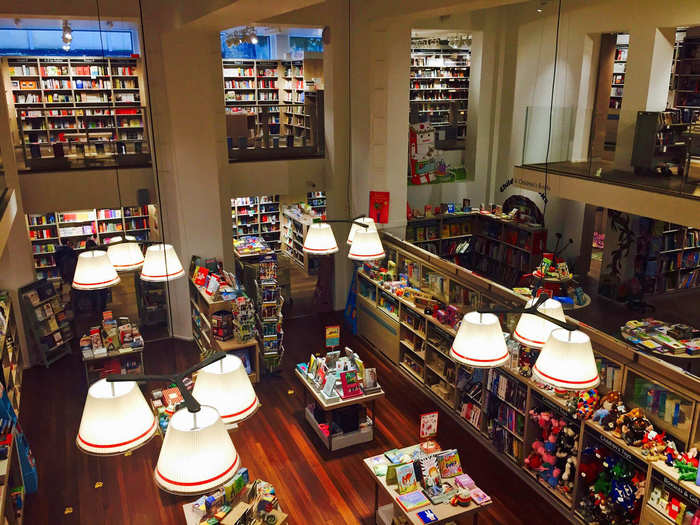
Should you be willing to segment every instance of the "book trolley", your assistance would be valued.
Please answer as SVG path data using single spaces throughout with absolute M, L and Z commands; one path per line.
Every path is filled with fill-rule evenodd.
M 632 446 L 590 417 L 577 417 L 577 398 L 572 401 L 522 375 L 514 356 L 504 367 L 488 370 L 473 369 L 456 363 L 449 358 L 449 349 L 456 332 L 454 326 L 443 323 L 408 300 L 386 289 L 381 281 L 360 269 L 357 278 L 358 332 L 380 354 L 425 393 L 524 482 L 546 496 L 557 510 L 572 523 L 591 523 L 592 485 L 582 474 L 594 460 L 615 466 L 637 490 L 629 503 L 643 525 L 675 523 L 677 515 L 692 514 L 700 509 L 700 487 L 693 480 L 679 481 L 679 471 L 640 446 Z M 570 318 L 591 339 L 602 380 L 597 390 L 600 397 L 612 391 L 619 391 L 627 410 L 640 408 L 657 431 L 673 441 L 678 451 L 691 455 L 700 442 L 699 421 L 700 382 L 697 378 L 650 355 L 638 352 L 626 343 Z M 384 232 L 382 238 L 387 257 L 381 266 L 398 269 L 399 273 L 407 275 L 411 285 L 458 309 L 461 315 L 478 308 L 521 306 L 526 298 Z M 566 479 L 553 480 L 528 467 L 526 461 L 535 443 L 543 438 L 535 415 L 543 412 L 550 414 L 568 428 L 576 443 L 569 452 L 574 469 Z M 506 314 L 501 322 L 504 331 L 512 332 L 518 315 Z M 513 340 L 508 343 L 510 351 L 521 356 L 529 351 Z

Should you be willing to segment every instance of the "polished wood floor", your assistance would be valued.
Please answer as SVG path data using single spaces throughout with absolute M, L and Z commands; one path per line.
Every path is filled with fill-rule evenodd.
M 331 316 L 319 317 L 313 316 L 285 321 L 285 344 L 287 351 L 282 372 L 277 376 L 267 377 L 255 387 L 263 407 L 233 435 L 234 442 L 250 475 L 273 482 L 282 506 L 289 514 L 291 524 L 373 524 L 374 489 L 369 475 L 361 464 L 361 459 L 391 448 L 409 445 L 417 441 L 419 414 L 435 409 L 435 404 L 343 328 L 343 343 L 361 353 L 367 365 L 376 367 L 387 397 L 377 403 L 377 434 L 375 442 L 330 454 L 303 419 L 303 391 L 292 372 L 295 363 L 322 349 L 322 326 L 336 320 Z M 25 518 L 26 524 L 185 524 L 180 504 L 192 499 L 168 495 L 155 487 L 152 476 L 161 441 L 159 437 L 129 456 L 98 458 L 79 453 L 74 442 L 81 415 L 86 386 L 79 357 L 75 354 L 58 362 L 49 369 L 37 367 L 26 371 L 21 421 L 37 461 L 40 493 L 28 497 Z M 438 438 L 443 447 L 458 447 L 465 469 L 496 501 L 479 520 L 480 524 L 515 525 L 529 523 L 560 524 L 562 518 L 541 496 L 525 485 L 445 414 L 441 412 Z M 174 340 L 146 345 L 146 372 L 158 372 L 183 368 L 197 360 L 198 355 L 192 343 Z

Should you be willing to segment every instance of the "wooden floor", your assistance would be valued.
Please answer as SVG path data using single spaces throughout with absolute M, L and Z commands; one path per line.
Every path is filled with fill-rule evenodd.
M 358 351 L 368 366 L 376 367 L 387 397 L 377 403 L 377 434 L 375 442 L 330 454 L 303 419 L 303 391 L 292 372 L 295 363 L 322 349 L 322 326 L 337 320 L 330 315 L 323 318 L 314 316 L 285 321 L 285 345 L 287 350 L 281 375 L 265 378 L 255 387 L 262 404 L 261 410 L 231 435 L 244 464 L 254 476 L 274 483 L 283 509 L 290 514 L 291 524 L 373 524 L 374 489 L 370 477 L 361 464 L 363 458 L 391 448 L 404 446 L 417 442 L 419 414 L 436 408 L 435 404 L 343 328 L 343 343 Z M 21 420 L 38 465 L 40 492 L 27 498 L 25 524 L 185 524 L 180 504 L 195 498 L 180 498 L 166 494 L 155 487 L 152 477 L 161 441 L 158 437 L 129 456 L 98 458 L 79 453 L 74 442 L 81 415 L 86 389 L 79 357 L 75 353 L 47 369 L 37 367 L 26 371 Z M 517 478 L 449 417 L 441 411 L 438 438 L 443 447 L 458 447 L 465 469 L 496 501 L 478 521 L 482 524 L 564 523 L 561 517 L 545 500 Z M 174 340 L 148 344 L 145 353 L 146 371 L 152 373 L 182 369 L 199 358 L 192 343 Z

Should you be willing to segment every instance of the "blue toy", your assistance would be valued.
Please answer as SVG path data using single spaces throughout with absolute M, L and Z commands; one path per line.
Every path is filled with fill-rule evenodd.
M 607 409 L 603 408 L 598 408 L 594 413 L 592 419 L 595 422 L 601 422 L 602 424 L 603 419 L 611 412 Z

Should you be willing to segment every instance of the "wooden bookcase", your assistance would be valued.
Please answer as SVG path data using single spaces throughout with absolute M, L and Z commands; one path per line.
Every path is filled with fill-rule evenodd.
M 427 117 L 432 126 L 437 128 L 457 124 L 457 138 L 463 139 L 466 135 L 466 125 L 471 57 L 470 50 L 453 49 L 444 47 L 434 48 L 425 48 L 415 47 L 412 43 L 410 74 L 410 100 L 411 110 Z
M 533 442 L 541 437 L 538 424 L 527 416 L 531 409 L 543 408 L 566 420 L 577 432 L 576 462 L 580 463 L 582 452 L 586 446 L 604 447 L 645 475 L 648 480 L 643 498 L 642 524 L 660 523 L 659 512 L 648 502 L 652 487 L 659 485 L 694 508 L 700 507 L 700 488 L 693 482 L 679 481 L 677 472 L 660 461 L 649 462 L 638 447 L 631 447 L 590 419 L 582 421 L 572 419 L 565 399 L 520 374 L 513 359 L 504 366 L 490 370 L 471 369 L 449 359 L 449 349 L 456 333 L 453 328 L 442 324 L 406 299 L 395 295 L 360 270 L 357 279 L 358 334 L 366 339 L 374 350 L 395 365 L 396 370 L 437 403 L 439 407 L 523 481 L 544 495 L 571 523 L 587 523 L 579 510 L 579 502 L 587 492 L 577 475 L 571 492 L 566 493 L 552 488 L 524 465 L 524 458 L 530 453 Z M 629 407 L 641 407 L 657 428 L 672 436 L 681 451 L 700 445 L 700 383 L 669 366 L 661 366 L 655 358 L 636 353 L 624 343 L 580 323 L 579 329 L 590 335 L 603 380 L 597 389 L 602 396 L 611 389 L 620 389 Z M 442 293 L 432 293 L 437 299 L 449 294 L 449 302 L 465 313 L 479 305 L 523 305 L 526 299 L 502 287 L 384 232 L 381 238 L 388 256 L 382 265 L 386 268 L 391 261 L 415 285 L 426 291 L 424 276 L 434 274 L 441 276 Z M 678 404 L 677 414 L 672 416 L 649 403 L 649 391 L 660 391 L 663 398 Z M 500 320 L 504 331 L 512 332 L 518 315 L 506 315 Z M 512 386 L 504 394 L 492 386 L 496 377 Z M 513 426 L 500 419 L 500 415 L 511 413 L 518 422 Z M 430 282 L 439 282 L 434 276 Z
M 61 287 L 61 283 L 44 280 L 38 280 L 19 289 L 19 293 L 25 327 L 28 328 L 33 344 L 37 346 L 43 364 L 47 367 L 62 357 L 71 353 L 70 343 L 75 337 L 71 321 L 66 314 L 66 306 L 58 292 Z
M 297 214 L 283 208 L 281 215 L 281 251 L 300 266 L 308 273 L 312 272 L 317 267 L 314 263 L 313 258 L 308 256 L 303 250 L 303 244 L 308 228 L 313 222 L 314 218 L 305 214 Z
M 67 148 L 66 156 L 81 154 L 99 156 L 107 152 L 114 154 L 139 154 L 148 152 L 148 141 L 144 128 L 144 116 L 142 104 L 146 99 L 142 81 L 140 59 L 134 58 L 73 57 L 69 58 L 45 57 L 7 57 L 2 60 L 3 80 L 6 90 L 12 94 L 11 117 L 18 117 L 14 131 L 16 143 L 25 146 L 25 158 L 34 160 L 54 156 L 53 145 L 62 144 Z
M 76 251 L 84 251 L 87 240 L 97 234 L 100 247 L 108 245 L 112 237 L 128 235 L 135 238 L 137 242 L 149 240 L 150 234 L 148 206 L 133 206 L 114 209 L 96 209 L 69 211 L 57 211 L 44 214 L 26 214 L 26 223 L 34 257 L 34 266 L 37 279 L 60 279 L 53 254 L 60 243 L 71 241 Z
M 477 212 L 443 214 L 430 217 L 413 219 L 407 223 L 406 239 L 434 254 L 480 273 L 500 283 L 510 287 L 516 286 L 523 274 L 532 272 L 538 265 L 546 246 L 547 230 Z
M 315 192 L 307 192 L 307 202 L 311 207 L 319 216 L 325 214 L 327 210 L 327 197 L 325 191 L 319 191 Z
M 231 199 L 231 210 L 233 234 L 233 239 L 248 235 L 261 236 L 276 252 L 281 249 L 280 233 L 281 229 L 280 220 L 280 195 L 263 195 L 235 198 Z
M 2 383 L 15 412 L 19 417 L 24 363 L 20 340 L 17 336 L 17 324 L 16 313 L 12 306 L 11 298 L 8 291 L 0 291 L 0 310 L 4 319 L 4 326 L 0 327 L 0 359 L 2 363 Z
M 260 358 L 257 339 L 253 339 L 243 342 L 238 341 L 234 338 L 225 341 L 221 341 L 214 338 L 211 333 L 212 321 L 212 314 L 221 311 L 231 311 L 231 301 L 213 300 L 202 288 L 194 283 L 190 271 L 189 283 L 190 301 L 193 335 L 195 343 L 199 349 L 202 359 L 218 351 L 236 354 L 240 351 L 247 351 L 250 360 L 251 372 L 249 376 L 253 383 L 258 382 L 261 376 L 260 371 Z

